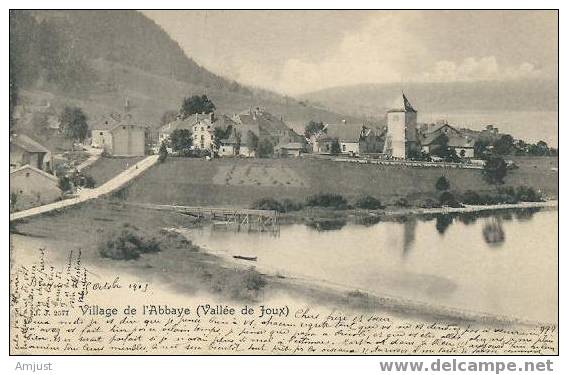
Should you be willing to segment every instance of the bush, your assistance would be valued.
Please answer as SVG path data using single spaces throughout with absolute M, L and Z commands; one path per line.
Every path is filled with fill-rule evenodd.
M 306 201 L 306 206 L 317 207 L 331 207 L 339 209 L 343 209 L 347 208 L 347 201 L 344 197 L 339 194 L 329 193 L 321 193 L 308 197 Z
M 319 231 L 323 231 L 338 230 L 344 227 L 347 223 L 345 219 L 339 218 L 314 218 L 316 219 L 311 219 L 306 222 L 306 225 Z
M 162 163 L 167 159 L 168 153 L 166 144 L 163 142 L 160 146 L 159 151 L 159 155 L 158 160 L 161 164 Z
M 72 190 L 72 186 L 70 178 L 66 176 L 60 176 L 59 179 L 58 185 L 60 189 L 64 192 L 66 192 Z
M 440 196 L 439 201 L 442 206 L 447 206 L 456 208 L 458 207 L 462 207 L 462 205 L 452 193 L 448 191 L 444 191 Z
M 264 198 L 254 202 L 251 207 L 252 209 L 267 210 L 274 210 L 280 212 L 285 212 L 284 206 L 278 201 L 276 199 L 270 198 Z
M 371 196 L 366 195 L 360 198 L 356 201 L 355 206 L 358 208 L 375 210 L 376 209 L 380 209 L 384 207 L 381 204 L 380 200 L 377 199 Z
M 445 176 L 440 176 L 442 177 L 439 177 L 435 184 L 435 186 L 436 190 L 440 191 L 444 191 L 449 190 L 450 186 L 450 183 Z
M 248 269 L 244 275 L 244 284 L 247 290 L 254 291 L 258 291 L 266 285 L 266 281 L 264 277 L 257 271 L 252 268 Z
M 468 190 L 463 194 L 462 201 L 464 204 L 473 205 L 479 205 L 484 204 L 480 195 L 476 192 L 472 190 Z
M 436 200 L 428 198 L 429 199 L 427 199 L 420 203 L 420 207 L 423 208 L 438 208 L 442 206 Z
M 128 229 L 124 229 L 119 233 L 114 235 L 99 245 L 99 252 L 102 257 L 118 260 L 127 260 L 138 259 L 142 253 L 151 253 L 160 251 L 160 242 L 154 238 L 149 239 L 145 239 L 141 236 Z
M 395 201 L 394 205 L 398 207 L 405 207 L 405 208 L 410 206 L 410 205 L 407 199 L 403 197 L 402 197 Z
M 94 188 L 96 184 L 96 182 L 94 178 L 90 175 L 86 175 L 88 174 L 84 175 L 84 184 L 83 186 L 87 188 Z
M 491 184 L 502 184 L 505 177 L 507 173 L 507 167 L 506 163 L 503 158 L 497 157 L 493 157 L 485 162 L 483 173 L 486 181 Z
M 518 201 L 527 202 L 539 202 L 543 200 L 542 195 L 534 190 L 533 188 L 525 186 L 518 186 L 517 189 L 515 193 L 515 197 L 516 197 Z
M 299 202 L 296 202 L 292 200 L 287 198 L 282 201 L 282 205 L 284 212 L 289 212 L 302 210 L 303 208 L 303 204 Z
M 251 206 L 252 209 L 269 210 L 275 210 L 282 213 L 285 212 L 289 212 L 301 210 L 304 206 L 300 203 L 287 198 L 280 202 L 278 200 L 271 198 L 264 198 L 254 202 Z

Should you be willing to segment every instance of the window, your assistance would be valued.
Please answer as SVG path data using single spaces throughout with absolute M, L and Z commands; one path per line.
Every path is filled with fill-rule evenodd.
M 346 146 L 344 143 L 342 146 L 342 150 L 345 151 L 346 151 Z
M 26 172 L 25 177 L 29 177 L 30 175 L 30 173 L 28 172 Z
M 103 134 L 103 132 L 101 132 L 98 134 L 102 136 Z

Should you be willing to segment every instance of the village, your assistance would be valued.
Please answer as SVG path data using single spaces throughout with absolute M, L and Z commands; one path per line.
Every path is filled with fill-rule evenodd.
M 13 133 L 10 138 L 10 173 L 12 210 L 19 210 L 51 203 L 66 197 L 73 197 L 78 189 L 94 188 L 96 183 L 90 175 L 81 173 L 100 158 L 124 159 L 127 168 L 130 158 L 141 158 L 152 155 L 201 158 L 208 160 L 215 158 L 305 158 L 423 168 L 458 168 L 483 169 L 485 159 L 501 138 L 512 139 L 509 135 L 500 134 L 498 128 L 491 125 L 480 131 L 457 127 L 443 120 L 432 123 L 417 123 L 417 111 L 405 95 L 401 92 L 396 104 L 385 113 L 386 125 L 379 126 L 368 123 L 348 123 L 345 119 L 339 123 L 308 122 L 302 135 L 287 125 L 284 119 L 259 107 L 251 107 L 235 115 L 218 114 L 212 105 L 176 114 L 172 120 L 157 128 L 130 113 L 130 103 L 127 99 L 122 113 L 114 112 L 89 121 L 89 128 L 81 142 L 73 144 L 88 157 L 59 169 L 52 151 L 28 135 Z M 48 117 L 48 124 L 55 131 L 59 131 L 59 118 L 53 115 Z M 194 96 L 185 100 L 210 100 L 205 96 Z M 509 168 L 515 164 L 509 161 Z

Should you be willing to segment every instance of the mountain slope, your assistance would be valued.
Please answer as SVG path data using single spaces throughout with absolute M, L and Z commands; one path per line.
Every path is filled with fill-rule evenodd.
M 127 98 L 135 115 L 157 126 L 164 111 L 178 109 L 184 96 L 206 93 L 212 99 L 221 113 L 233 114 L 249 108 L 259 106 L 281 117 L 296 128 L 301 128 L 309 119 L 336 123 L 345 117 L 331 111 L 307 105 L 301 101 L 264 90 L 244 86 L 214 74 L 194 62 L 157 24 L 136 11 L 11 11 L 10 16 L 11 51 L 10 56 L 11 80 L 17 89 L 19 104 L 33 104 L 49 102 L 57 111 L 66 105 L 77 105 L 84 109 L 91 120 L 108 112 L 121 110 Z
M 558 104 L 558 81 L 544 80 L 525 80 L 522 81 L 482 82 L 422 83 L 404 83 L 404 90 L 418 110 L 423 112 L 468 111 L 556 111 Z M 401 90 L 401 84 L 362 84 L 353 86 L 337 87 L 318 91 L 302 95 L 303 99 L 334 110 L 354 114 L 372 116 L 381 116 L 399 94 Z

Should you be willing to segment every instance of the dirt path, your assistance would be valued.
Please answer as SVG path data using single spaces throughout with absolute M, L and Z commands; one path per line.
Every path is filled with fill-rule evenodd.
M 86 150 L 90 154 L 89 158 L 76 167 L 76 168 L 79 172 L 93 164 L 101 157 L 103 150 L 90 147 Z
M 158 155 L 153 155 L 148 157 L 133 165 L 99 187 L 92 189 L 84 189 L 79 192 L 79 196 L 74 198 L 64 200 L 45 205 L 32 208 L 22 211 L 10 214 L 10 221 L 31 217 L 51 211 L 68 207 L 93 199 L 97 198 L 110 193 L 118 189 L 144 172 L 158 161 Z

